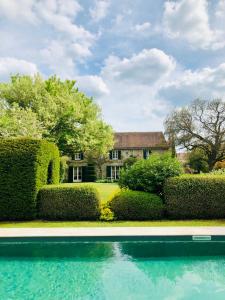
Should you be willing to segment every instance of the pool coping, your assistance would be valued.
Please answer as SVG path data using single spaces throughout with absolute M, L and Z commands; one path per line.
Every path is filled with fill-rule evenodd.
M 64 228 L 59 227 L 53 228 L 0 228 L 0 239 L 4 238 L 29 237 L 95 237 L 148 237 L 165 236 L 169 237 L 190 236 L 221 236 L 225 237 L 225 227 L 210 227 L 201 226 L 197 227 L 103 227 L 99 228 L 87 227 L 74 228 L 70 227 Z

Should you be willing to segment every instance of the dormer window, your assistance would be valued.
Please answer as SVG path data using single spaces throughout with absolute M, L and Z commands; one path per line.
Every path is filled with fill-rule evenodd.
M 83 160 L 83 156 L 81 152 L 78 152 L 74 154 L 74 160 L 79 161 L 79 160 Z

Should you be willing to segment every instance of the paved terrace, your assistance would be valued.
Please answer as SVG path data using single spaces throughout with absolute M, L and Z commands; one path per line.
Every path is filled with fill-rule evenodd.
M 194 235 L 221 236 L 225 236 L 225 227 L 125 227 L 89 228 L 84 228 L 4 228 L 0 229 L 0 238 L 11 237 L 112 237 L 135 236 L 190 236 Z

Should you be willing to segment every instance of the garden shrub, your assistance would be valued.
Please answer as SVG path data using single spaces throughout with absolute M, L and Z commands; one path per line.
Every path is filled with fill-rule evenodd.
M 102 221 L 106 221 L 107 222 L 115 220 L 115 218 L 114 214 L 110 208 L 106 205 L 102 207 L 101 212 L 100 220 Z
M 128 190 L 122 190 L 114 196 L 112 200 L 108 204 L 115 216 L 119 220 L 149 220 L 160 219 L 163 217 L 163 213 L 164 207 L 161 198 L 155 194 L 144 192 Z
M 225 177 L 222 175 L 202 175 L 181 175 L 183 176 L 168 179 L 165 184 L 165 197 L 166 211 L 169 218 L 176 219 L 204 219 L 225 218 Z
M 97 191 L 94 187 L 88 185 L 82 186 L 78 184 L 63 184 L 59 185 L 46 186 L 39 191 L 38 203 L 39 211 L 39 216 L 44 219 L 57 220 L 95 220 L 99 218 L 100 214 L 100 200 L 99 195 Z
M 39 189 L 44 185 L 52 183 L 56 185 L 59 181 L 59 153 L 58 149 L 55 145 L 44 140 L 40 140 L 27 138 L 15 138 L 13 139 L 1 139 L 0 142 L 0 220 L 26 220 L 35 218 L 36 214 L 36 199 Z
M 222 169 L 217 169 L 213 170 L 208 174 L 212 175 L 224 175 L 225 177 L 225 168 L 220 168 Z
M 160 154 L 155 153 L 151 155 L 147 160 L 139 160 L 127 170 L 122 170 L 120 174 L 119 184 L 123 189 L 123 187 L 128 188 L 132 190 L 136 190 L 157 193 L 162 193 L 164 181 L 169 177 L 177 176 L 182 173 L 182 168 L 180 162 L 176 158 L 172 158 L 170 153 Z

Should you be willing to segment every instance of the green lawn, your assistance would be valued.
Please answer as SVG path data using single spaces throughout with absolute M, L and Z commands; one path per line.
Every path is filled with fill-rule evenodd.
M 199 220 L 177 221 L 170 221 L 166 220 L 158 221 L 129 221 L 99 222 L 95 221 L 91 222 L 85 221 L 79 221 L 73 222 L 69 221 L 65 222 L 46 221 L 36 220 L 38 221 L 20 222 L 0 222 L 0 228 L 24 228 L 28 227 L 35 228 L 63 227 L 107 227 L 150 227 L 159 226 L 159 227 L 178 226 L 225 226 L 225 220 Z
M 104 203 L 108 201 L 113 195 L 114 194 L 120 190 L 118 184 L 114 183 L 95 183 L 91 182 L 93 183 L 79 183 L 79 185 L 90 185 L 96 188 L 98 191 L 100 195 L 101 203 Z M 75 185 L 77 184 L 75 183 L 74 183 Z

